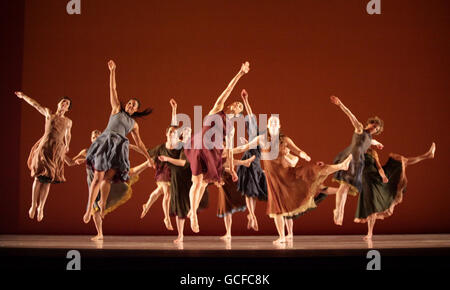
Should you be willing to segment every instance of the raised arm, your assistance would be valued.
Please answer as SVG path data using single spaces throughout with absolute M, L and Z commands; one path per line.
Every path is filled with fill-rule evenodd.
M 144 143 L 142 141 L 139 132 L 139 127 L 137 122 L 135 122 L 134 126 L 131 132 L 133 138 L 137 146 L 141 151 L 140 153 L 144 155 L 148 160 L 152 160 L 150 161 L 153 165 L 153 161 L 148 153 Z
M 291 138 L 287 137 L 284 137 L 284 141 L 287 143 L 288 147 L 293 154 L 298 156 L 303 159 L 310 162 L 311 158 L 293 142 Z
M 173 98 L 169 100 L 172 110 L 171 121 L 171 125 L 173 126 L 177 126 L 178 124 L 176 115 L 177 109 L 177 104 L 176 102 Z
M 230 82 L 227 87 L 223 92 L 218 98 L 214 106 L 210 112 L 209 111 L 209 115 L 215 114 L 223 110 L 224 106 L 225 103 L 230 94 L 240 78 L 245 74 L 249 72 L 249 62 L 246 62 L 242 65 L 240 70 Z
M 111 115 L 113 115 L 119 112 L 120 110 L 120 102 L 117 94 L 116 83 L 115 75 L 116 65 L 111 59 L 108 63 L 108 65 L 110 72 L 110 99 L 112 111 L 111 109 Z
M 249 104 L 248 98 L 248 94 L 244 88 L 241 92 L 241 97 L 243 101 L 244 105 L 248 115 L 250 116 L 254 115 L 253 114 L 252 110 Z
M 66 153 L 69 152 L 69 148 L 71 139 L 71 134 L 72 122 L 69 118 L 68 123 L 68 125 L 66 129 L 65 136 Z
M 247 151 L 251 148 L 257 148 L 255 147 L 259 144 L 261 137 L 262 139 L 262 135 L 259 135 L 250 142 L 243 145 L 237 147 L 233 149 L 233 154 L 239 154 L 243 152 Z M 242 140 L 244 140 L 246 141 L 245 138 L 241 137 L 241 140 L 242 143 L 246 143 L 244 142 L 242 142 Z
M 351 122 L 354 127 L 355 131 L 355 133 L 360 134 L 362 134 L 363 130 L 363 126 L 352 113 L 348 108 L 344 106 L 342 102 L 337 97 L 333 96 L 330 97 L 332 103 L 336 105 L 341 108 L 341 109 L 349 118 Z
M 16 96 L 21 99 L 22 99 L 32 106 L 43 115 L 47 118 L 49 117 L 51 113 L 49 109 L 40 105 L 37 101 L 27 96 L 22 92 L 15 92 Z

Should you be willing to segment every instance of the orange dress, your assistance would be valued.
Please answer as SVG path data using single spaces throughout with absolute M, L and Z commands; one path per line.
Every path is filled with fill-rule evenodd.
M 31 177 L 36 178 L 43 183 L 59 183 L 67 181 L 64 176 L 64 162 L 66 145 L 64 140 L 66 131 L 69 125 L 70 121 L 68 118 L 55 115 L 51 115 L 45 122 L 45 131 L 43 135 L 32 148 L 27 163 L 31 173 Z
M 317 207 L 314 198 L 321 190 L 322 184 L 329 174 L 327 168 L 330 165 L 320 165 L 310 162 L 300 160 L 295 167 L 284 167 L 282 164 L 284 149 L 287 145 L 282 137 L 279 146 L 279 153 L 277 158 L 273 160 L 263 160 L 264 170 L 266 175 L 268 190 L 267 213 L 270 217 L 281 215 L 287 217 L 294 217 L 302 214 Z M 267 152 L 267 149 L 263 149 L 262 152 Z

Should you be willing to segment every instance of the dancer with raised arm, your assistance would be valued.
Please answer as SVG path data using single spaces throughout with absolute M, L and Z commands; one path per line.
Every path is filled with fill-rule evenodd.
M 110 190 L 111 182 L 126 182 L 129 178 L 130 163 L 129 160 L 129 141 L 126 136 L 131 132 L 133 138 L 136 144 L 152 165 L 154 163 L 146 151 L 146 148 L 140 137 L 138 124 L 134 119 L 151 114 L 152 110 L 148 108 L 141 112 L 137 112 L 140 106 L 140 102 L 135 98 L 130 99 L 125 106 L 122 106 L 117 95 L 115 75 L 116 65 L 112 60 L 107 63 L 110 71 L 110 91 L 111 113 L 107 127 L 104 131 L 91 145 L 87 153 L 86 159 L 87 167 L 90 167 L 94 172 L 93 180 L 89 188 L 89 195 L 87 207 L 83 219 L 85 223 L 89 222 L 91 217 L 95 200 L 99 191 L 101 192 L 100 209 L 101 215 L 104 216 L 104 211 Z
M 239 166 L 237 170 L 238 179 L 237 188 L 245 196 L 246 204 L 249 213 L 247 216 L 248 222 L 247 229 L 251 228 L 256 231 L 258 231 L 258 225 L 255 213 L 256 201 L 258 200 L 263 201 L 267 201 L 267 188 L 266 177 L 260 163 L 261 155 L 261 149 L 258 144 L 255 148 L 251 148 L 242 155 L 242 160 L 248 159 L 254 155 L 255 159 L 249 167 Z M 248 94 L 246 90 L 242 90 L 241 95 L 244 105 L 248 115 L 248 122 L 246 122 L 249 138 L 252 136 L 256 136 L 259 134 L 255 116 L 254 116 L 248 100 Z M 233 150 L 236 152 L 239 150 Z
M 407 184 L 406 171 L 406 167 L 415 164 L 424 160 L 434 158 L 436 146 L 434 141 L 430 148 L 425 154 L 415 157 L 406 157 L 393 153 L 389 154 L 389 158 L 385 165 L 381 166 L 377 152 L 373 149 L 369 149 L 365 155 L 365 163 L 362 180 L 362 190 L 359 196 L 357 208 L 354 221 L 358 223 L 367 223 L 368 227 L 368 232 L 364 239 L 369 241 L 372 239 L 374 226 L 377 219 L 383 219 L 392 215 L 396 205 L 402 202 L 404 193 L 405 193 Z
M 35 100 L 27 96 L 21 92 L 15 92 L 16 96 L 25 101 L 32 106 L 45 117 L 45 130 L 44 134 L 31 149 L 27 164 L 31 172 L 31 176 L 34 180 L 32 188 L 32 197 L 31 206 L 28 213 L 30 218 L 34 219 L 37 209 L 37 221 L 41 222 L 44 216 L 44 208 L 49 192 L 51 184 L 55 184 L 65 182 L 64 171 L 64 162 L 72 166 L 72 164 L 66 154 L 69 150 L 69 146 L 71 138 L 71 133 L 72 121 L 64 115 L 70 110 L 72 103 L 69 97 L 64 97 L 58 102 L 55 114 L 48 108 L 42 106 Z
M 148 160 L 138 166 L 131 168 L 129 173 L 130 179 L 124 183 L 112 183 L 104 211 L 104 217 L 101 216 L 99 203 L 102 194 L 98 192 L 94 205 L 93 220 L 97 231 L 97 235 L 90 239 L 94 241 L 99 240 L 103 240 L 103 218 L 108 214 L 130 199 L 132 192 L 132 185 L 137 182 L 140 173 L 152 165 Z M 85 162 L 87 153 L 87 149 L 82 149 L 80 153 L 73 158 L 74 163 L 78 165 Z M 94 176 L 93 170 L 90 167 L 86 167 L 88 188 L 91 184 Z M 91 132 L 91 142 L 94 142 L 101 133 L 98 129 Z M 130 149 L 135 151 L 141 153 L 140 149 L 134 145 L 130 145 Z
M 190 198 L 191 210 L 190 214 L 191 228 L 195 233 L 199 232 L 199 228 L 197 214 L 197 208 L 202 195 L 202 188 L 206 188 L 206 184 L 220 181 L 223 172 L 222 155 L 223 149 L 219 148 L 212 144 L 203 144 L 203 138 L 206 132 L 221 125 L 224 131 L 215 133 L 223 133 L 223 140 L 215 140 L 215 134 L 211 143 L 222 145 L 226 138 L 232 138 L 231 126 L 229 120 L 229 115 L 237 116 L 243 111 L 243 105 L 239 102 L 234 102 L 225 108 L 225 103 L 239 79 L 245 74 L 249 72 L 249 63 L 245 62 L 241 67 L 239 71 L 231 81 L 227 87 L 218 98 L 214 106 L 206 117 L 207 121 L 212 119 L 211 125 L 204 125 L 201 132 L 191 138 L 191 148 L 185 148 L 184 152 L 190 164 L 192 173 L 192 184 L 190 192 Z M 232 179 L 237 182 L 237 176 L 233 164 L 232 152 L 230 151 L 228 158 L 230 164 Z M 195 147 L 196 143 L 200 143 L 201 148 Z M 220 124 L 215 123 L 220 122 Z
M 375 145 L 380 149 L 384 148 L 382 144 L 372 138 L 372 136 L 380 134 L 383 130 L 384 122 L 378 117 L 369 118 L 365 127 L 364 127 L 352 113 L 337 97 L 331 96 L 331 102 L 339 107 L 349 118 L 354 128 L 354 133 L 352 139 L 351 145 L 338 154 L 334 161 L 335 164 L 340 163 L 352 153 L 353 157 L 348 170 L 342 170 L 335 173 L 333 180 L 341 184 L 336 194 L 336 209 L 333 211 L 335 224 L 342 226 L 344 214 L 344 209 L 347 197 L 347 194 L 356 195 L 362 191 L 362 173 L 364 169 L 364 164 L 365 160 L 364 155 L 371 145 Z
M 268 119 L 268 137 L 262 140 L 267 144 L 262 146 L 262 153 L 267 152 L 270 145 L 272 150 L 278 148 L 279 153 L 276 159 L 268 160 L 262 159 L 267 179 L 268 191 L 267 213 L 273 218 L 279 235 L 278 239 L 274 241 L 275 244 L 286 243 L 285 230 L 285 218 L 299 215 L 317 206 L 314 200 L 315 195 L 322 189 L 322 182 L 331 174 L 339 170 L 346 170 L 352 158 L 350 154 L 342 163 L 334 165 L 327 165 L 320 162 L 314 163 L 310 163 L 311 158 L 294 143 L 291 138 L 280 133 L 280 122 L 278 117 L 273 116 Z M 307 161 L 308 163 L 300 162 L 296 163 L 295 167 L 289 167 L 283 166 L 286 153 L 289 153 Z M 287 147 L 290 152 L 284 149 Z
M 170 191 L 171 169 L 167 162 L 160 161 L 158 157 L 163 155 L 177 159 L 180 155 L 182 149 L 176 147 L 179 142 L 177 132 L 177 125 L 176 114 L 177 104 L 174 99 L 170 99 L 170 104 L 172 108 L 172 112 L 171 125 L 166 130 L 166 142 L 148 150 L 148 153 L 155 163 L 156 168 L 155 177 L 157 187 L 150 195 L 147 203 L 143 205 L 143 209 L 141 215 L 141 219 L 145 216 L 152 205 L 163 194 L 163 199 L 162 204 L 164 215 L 164 224 L 168 230 L 173 230 L 169 215 L 171 190 Z

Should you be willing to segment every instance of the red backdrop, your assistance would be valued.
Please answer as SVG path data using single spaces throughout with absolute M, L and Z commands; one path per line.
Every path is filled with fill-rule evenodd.
M 240 89 L 247 88 L 254 113 L 280 113 L 282 130 L 315 160 L 332 161 L 335 155 L 349 144 L 353 130 L 350 122 L 340 110 L 329 102 L 329 95 L 335 94 L 363 121 L 375 114 L 385 120 L 385 132 L 376 138 L 386 146 L 380 156 L 384 164 L 390 151 L 409 156 L 424 153 L 434 140 L 437 144 L 437 158 L 408 168 L 408 192 L 392 218 L 377 223 L 375 233 L 450 233 L 450 197 L 448 189 L 449 139 L 446 127 L 449 123 L 448 113 L 450 24 L 448 1 L 382 1 L 382 15 L 367 15 L 365 8 L 367 1 L 355 0 L 316 1 L 312 0 L 298 1 L 81 1 L 81 15 L 67 15 L 65 6 L 68 1 L 50 0 L 45 1 L 25 1 L 24 24 L 15 30 L 23 35 L 23 43 L 16 41 L 18 49 L 23 49 L 23 60 L 19 57 L 14 72 L 21 81 L 17 88 L 54 110 L 60 97 L 66 95 L 73 99 L 73 109 L 67 115 L 73 120 L 71 156 L 90 145 L 90 130 L 105 128 L 110 113 L 107 60 L 114 59 L 117 64 L 118 95 L 125 101 L 131 96 L 140 98 L 144 106 L 154 107 L 154 113 L 140 122 L 142 139 L 148 147 L 164 142 L 164 130 L 170 121 L 169 97 L 175 97 L 178 102 L 179 111 L 193 116 L 193 105 L 203 105 L 203 111 L 208 111 L 244 61 L 250 61 L 251 70 L 237 85 L 229 101 L 238 100 Z M 94 224 L 85 225 L 82 221 L 88 193 L 84 166 L 66 168 L 67 183 L 52 186 L 46 206 L 45 219 L 41 224 L 27 218 L 32 183 L 26 163 L 30 149 L 43 133 L 44 119 L 36 110 L 14 97 L 12 89 L 5 97 L 11 106 L 2 107 L 2 111 L 22 107 L 14 122 L 4 123 L 12 132 L 12 139 L 21 141 L 19 147 L 10 146 L 7 161 L 13 164 L 8 187 L 2 193 L 2 233 L 67 234 L 85 234 L 94 232 Z M 153 169 L 145 171 L 135 186 L 132 199 L 107 217 L 104 224 L 105 234 L 170 234 L 164 227 L 160 200 L 156 203 L 144 220 L 140 220 L 141 205 L 155 187 Z M 343 228 L 335 226 L 332 221 L 333 198 L 328 198 L 314 211 L 295 221 L 295 234 L 364 234 L 366 225 L 352 223 L 358 198 L 348 197 Z M 201 234 L 216 235 L 224 232 L 223 220 L 216 217 L 217 190 L 213 189 L 210 196 L 210 208 L 199 215 Z M 276 234 L 275 226 L 265 213 L 265 203 L 258 201 L 256 214 L 259 218 L 260 234 Z M 233 235 L 256 234 L 246 230 L 246 214 L 238 213 L 233 216 Z M 132 165 L 144 160 L 141 156 L 131 153 Z M 185 231 L 191 234 L 188 224 Z

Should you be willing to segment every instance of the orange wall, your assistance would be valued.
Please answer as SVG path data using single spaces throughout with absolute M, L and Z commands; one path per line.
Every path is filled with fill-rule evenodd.
M 315 160 L 331 162 L 336 154 L 349 144 L 353 128 L 344 114 L 329 102 L 329 96 L 336 93 L 361 121 L 378 114 L 385 122 L 385 132 L 377 138 L 386 145 L 381 157 L 384 163 L 390 151 L 410 156 L 424 152 L 434 140 L 437 144 L 437 159 L 408 168 L 408 192 L 392 218 L 377 223 L 375 233 L 450 233 L 448 177 L 449 152 L 448 113 L 450 26 L 448 1 L 382 1 L 382 15 L 370 16 L 365 11 L 366 0 L 304 1 L 82 1 L 82 15 L 68 15 L 65 11 L 66 0 L 42 1 L 25 1 L 24 48 L 21 90 L 53 110 L 60 96 L 67 95 L 73 99 L 73 109 L 68 115 L 73 121 L 71 156 L 90 144 L 90 130 L 105 128 L 110 113 L 107 60 L 116 60 L 119 96 L 126 100 L 131 96 L 141 98 L 143 105 L 155 108 L 154 114 L 140 121 L 142 138 L 148 147 L 164 142 L 164 130 L 170 120 L 169 97 L 176 97 L 181 112 L 193 115 L 193 105 L 204 105 L 204 111 L 208 110 L 245 59 L 251 62 L 251 72 L 241 79 L 229 100 L 238 100 L 240 89 L 247 89 L 255 113 L 280 113 L 282 130 Z M 32 183 L 26 163 L 30 148 L 43 133 L 44 118 L 31 107 L 22 102 L 20 136 L 20 185 L 17 228 L 6 230 L 19 233 L 84 234 L 95 232 L 93 224 L 85 225 L 82 221 L 88 193 L 84 166 L 66 168 L 67 183 L 51 187 L 43 223 L 27 219 Z M 140 220 L 141 205 L 155 187 L 153 169 L 142 173 L 131 200 L 106 218 L 104 225 L 106 234 L 170 234 L 164 228 L 159 200 L 144 220 Z M 332 223 L 333 198 L 324 201 L 319 208 L 295 221 L 295 234 L 363 234 L 366 227 L 352 222 L 357 199 L 349 196 L 343 228 Z M 215 217 L 217 193 L 214 188 L 210 200 L 210 208 L 199 215 L 201 234 L 216 235 L 224 232 L 223 220 Z M 275 225 L 265 214 L 265 204 L 261 202 L 256 205 L 260 228 L 259 234 L 276 234 Z M 233 234 L 247 234 L 245 214 L 235 214 L 233 222 Z M 131 152 L 132 165 L 144 160 Z M 2 220 L 9 214 L 2 212 Z M 186 232 L 191 233 L 187 222 Z

